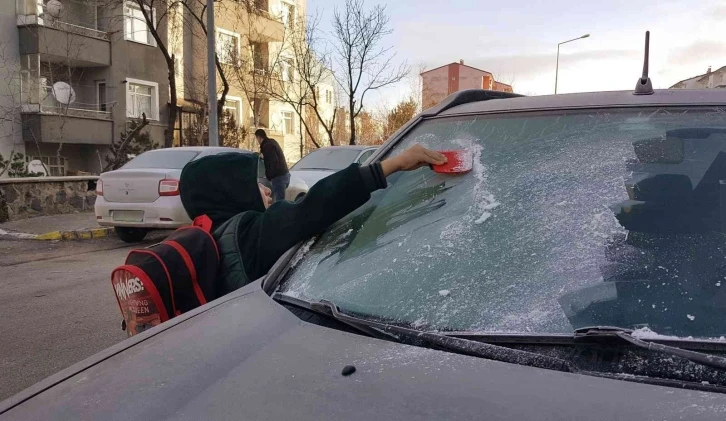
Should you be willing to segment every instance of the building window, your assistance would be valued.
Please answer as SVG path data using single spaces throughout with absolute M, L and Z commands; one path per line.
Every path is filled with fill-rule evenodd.
M 35 156 L 31 157 L 31 161 L 37 160 L 42 162 L 45 166 L 50 176 L 66 176 L 66 158 L 62 157 L 54 156 L 49 156 L 39 157 Z
M 237 126 L 241 126 L 241 100 L 237 98 L 233 98 L 227 97 L 223 106 L 223 110 L 224 114 L 229 116 L 235 122 Z
M 155 45 L 154 39 L 151 32 L 146 23 L 141 9 L 138 4 L 127 2 L 125 4 L 125 39 L 132 41 L 149 45 Z M 144 6 L 148 13 L 151 13 L 153 20 L 155 13 L 155 11 L 147 6 Z
M 126 78 L 127 96 L 126 95 L 127 103 L 126 107 L 127 111 L 127 117 L 134 118 L 141 118 L 144 112 L 149 120 L 158 120 L 159 116 L 158 103 L 158 84 L 156 83 Z
M 284 134 L 289 135 L 290 135 L 294 134 L 293 115 L 293 113 L 289 111 L 283 111 L 282 114 L 283 130 Z
M 259 74 L 264 74 L 267 67 L 265 63 L 265 57 L 263 53 L 263 45 L 260 43 L 252 43 L 250 44 L 252 51 L 252 57 L 253 61 L 254 71 Z
M 282 3 L 282 20 L 286 28 L 290 29 L 294 29 L 295 23 L 295 5 L 283 2 Z
M 217 35 L 216 52 L 220 62 L 227 64 L 234 64 L 235 60 L 239 57 L 240 35 L 236 33 L 219 28 L 216 29 Z
M 281 60 L 280 66 L 281 76 L 282 80 L 286 82 L 290 82 L 294 81 L 294 63 L 292 59 L 286 59 Z
M 333 94 L 331 90 L 326 90 L 326 100 L 327 104 L 332 104 L 332 100 Z
M 97 93 L 97 99 L 98 111 L 107 112 L 108 110 L 107 89 L 105 81 L 96 81 Z

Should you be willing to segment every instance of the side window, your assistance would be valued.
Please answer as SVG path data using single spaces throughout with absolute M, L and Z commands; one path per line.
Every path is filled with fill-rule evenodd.
M 362 164 L 373 154 L 374 150 L 368 150 L 370 151 L 366 151 L 361 155 L 357 161 L 357 163 Z
M 263 157 L 260 155 L 259 159 L 258 168 L 258 178 L 265 178 L 265 166 Z

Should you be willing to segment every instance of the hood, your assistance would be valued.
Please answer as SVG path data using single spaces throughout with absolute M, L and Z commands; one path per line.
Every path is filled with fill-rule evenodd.
M 257 183 L 259 157 L 258 153 L 226 153 L 203 157 L 191 162 L 184 167 L 180 179 L 180 193 L 182 203 L 191 220 L 201 215 L 208 215 L 216 227 L 235 215 L 250 210 L 264 212 L 265 208 L 260 195 Z
M 127 340 L 36 385 L 0 405 L 0 420 L 174 420 L 348 420 L 352 421 L 389 420 L 574 420 L 586 418 L 595 421 L 620 419 L 635 420 L 723 420 L 726 409 L 726 395 L 669 388 L 532 368 L 388 342 L 326 328 L 301 321 L 269 298 L 257 282 Z M 357 369 L 351 376 L 342 376 L 342 369 L 349 364 Z
M 324 178 L 336 172 L 335 171 L 317 170 L 290 170 L 291 175 L 300 179 L 306 183 L 308 187 L 311 187 L 319 181 Z

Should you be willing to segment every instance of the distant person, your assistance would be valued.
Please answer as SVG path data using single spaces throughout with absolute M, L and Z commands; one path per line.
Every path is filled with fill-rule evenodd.
M 268 137 L 266 133 L 263 129 L 258 129 L 255 133 L 256 139 L 260 146 L 260 151 L 263 157 L 265 166 L 265 176 L 270 181 L 272 188 L 272 194 L 274 203 L 285 199 L 285 192 L 289 185 L 290 181 L 290 174 L 283 151 L 277 141 Z

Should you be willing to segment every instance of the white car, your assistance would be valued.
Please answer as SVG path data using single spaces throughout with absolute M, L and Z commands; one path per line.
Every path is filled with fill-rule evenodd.
M 310 187 L 323 178 L 354 163 L 363 164 L 377 149 L 377 147 L 365 146 L 332 146 L 314 150 L 297 162 L 290 170 L 291 175 L 300 178 Z
M 142 240 L 151 229 L 174 229 L 192 223 L 182 204 L 179 193 L 179 178 L 184 167 L 187 163 L 205 156 L 224 153 L 251 153 L 241 149 L 218 147 L 178 147 L 148 151 L 136 157 L 119 169 L 101 174 L 97 187 L 97 197 L 95 205 L 95 212 L 98 224 L 105 227 L 114 227 L 116 233 L 124 242 L 137 242 Z M 286 192 L 286 199 L 293 201 L 304 195 L 308 189 L 304 182 L 293 176 Z M 260 183 L 270 185 L 264 177 L 264 164 L 260 161 L 258 172 L 261 176 Z

